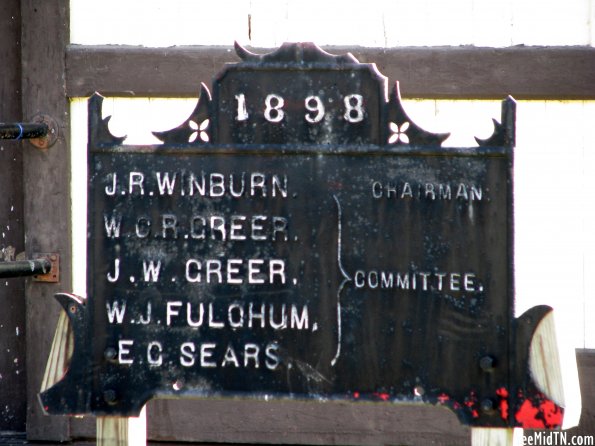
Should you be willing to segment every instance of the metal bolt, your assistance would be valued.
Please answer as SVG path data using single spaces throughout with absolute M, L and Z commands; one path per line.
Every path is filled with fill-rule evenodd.
M 108 389 L 103 392 L 103 397 L 105 401 L 109 404 L 113 404 L 117 401 L 117 396 L 116 391 L 112 389 Z
M 490 412 L 494 411 L 494 403 L 491 398 L 487 398 L 483 400 L 482 399 L 481 406 L 482 411 L 489 413 Z
M 112 347 L 109 347 L 105 349 L 104 354 L 104 358 L 109 361 L 116 359 L 117 353 L 116 349 Z
M 47 125 L 48 130 L 46 135 L 38 138 L 29 139 L 30 143 L 40 150 L 45 150 L 54 145 L 57 140 L 59 133 L 59 127 L 57 122 L 50 116 L 41 114 L 33 117 L 32 120 L 35 123 L 39 123 Z
M 495 367 L 495 360 L 493 357 L 489 356 L 485 356 L 480 359 L 479 364 L 480 367 L 483 371 L 488 373 L 493 371 Z

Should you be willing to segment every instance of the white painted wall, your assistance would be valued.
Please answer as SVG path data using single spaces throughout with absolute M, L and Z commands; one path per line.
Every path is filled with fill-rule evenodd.
M 99 1 L 71 0 L 71 42 L 81 44 L 120 44 L 154 46 L 193 45 L 229 45 L 234 41 L 261 47 L 276 47 L 286 41 L 313 41 L 319 44 L 374 46 L 378 47 L 411 46 L 469 45 L 498 47 L 516 45 L 593 45 L 595 33 L 595 0 L 558 0 L 547 2 L 540 0 L 415 0 L 370 0 L 364 1 L 298 0 L 219 0 L 214 2 L 191 0 L 105 0 Z

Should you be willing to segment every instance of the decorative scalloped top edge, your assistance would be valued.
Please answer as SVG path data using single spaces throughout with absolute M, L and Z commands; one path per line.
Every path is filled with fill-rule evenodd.
M 237 55 L 241 58 L 243 62 L 254 63 L 284 63 L 307 64 L 315 64 L 320 63 L 341 65 L 348 64 L 356 64 L 360 62 L 350 53 L 343 55 L 333 55 L 323 50 L 318 46 L 311 42 L 283 43 L 280 48 L 268 54 L 260 55 L 249 51 L 243 47 L 236 41 L 234 47 Z
M 494 129 L 492 135 L 486 139 L 474 138 L 480 147 L 495 146 L 514 147 L 516 143 L 516 100 L 510 95 L 502 101 L 501 110 L 501 121 L 499 122 L 495 119 L 493 119 Z
M 235 51 L 245 64 L 276 63 L 305 65 L 312 64 L 336 65 L 337 66 L 359 64 L 356 58 L 350 53 L 340 56 L 327 53 L 312 42 L 285 43 L 278 49 L 268 54 L 260 55 L 251 52 L 241 46 L 238 42 L 234 42 Z M 402 103 L 399 88 L 399 82 L 395 81 L 393 89 L 387 99 L 387 127 L 381 131 L 385 134 L 384 145 L 441 145 L 450 134 L 429 132 L 416 125 L 406 113 Z M 202 144 L 212 142 L 210 124 L 211 112 L 211 95 L 207 86 L 201 82 L 201 88 L 196 107 L 190 116 L 179 126 L 170 130 L 152 133 L 164 143 L 185 144 L 189 143 Z M 485 139 L 475 138 L 479 147 L 493 146 L 514 147 L 516 136 L 516 101 L 509 95 L 502 103 L 501 123 L 494 119 L 494 130 L 492 135 Z M 110 132 L 108 124 L 111 116 L 101 119 L 103 96 L 96 92 L 89 100 L 89 142 L 93 145 L 121 145 L 127 137 L 116 137 Z M 373 64 L 378 76 L 384 77 Z
M 102 106 L 104 98 L 101 94 L 95 92 L 88 101 L 88 136 L 90 144 L 109 144 L 118 145 L 123 143 L 127 136 L 117 137 L 112 134 L 108 124 L 112 116 L 108 116 L 102 119 Z
M 200 91 L 196 107 L 188 118 L 179 126 L 169 130 L 158 132 L 152 132 L 154 136 L 164 143 L 168 143 L 183 144 L 195 142 L 198 144 L 210 141 L 210 130 L 208 129 L 211 112 L 211 93 L 203 81 Z
M 433 133 L 425 130 L 419 126 L 409 117 L 404 108 L 401 99 L 399 81 L 396 80 L 388 102 L 388 122 L 390 133 L 387 143 L 390 144 L 433 145 L 441 146 L 444 141 L 450 136 L 450 133 Z

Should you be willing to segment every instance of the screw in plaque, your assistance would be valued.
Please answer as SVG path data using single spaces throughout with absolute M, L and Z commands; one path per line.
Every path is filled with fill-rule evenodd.
M 104 358 L 108 361 L 113 361 L 115 360 L 117 355 L 117 351 L 115 348 L 111 347 L 107 347 L 104 352 Z
M 489 373 L 493 372 L 495 368 L 495 360 L 492 356 L 486 355 L 481 358 L 479 362 L 480 367 L 484 372 Z
M 117 400 L 117 394 L 115 390 L 111 389 L 108 389 L 103 392 L 103 397 L 105 402 L 111 405 L 116 404 Z
M 495 406 L 493 400 L 489 398 L 484 398 L 481 403 L 481 407 L 482 411 L 489 414 L 490 413 L 494 412 L 495 408 Z

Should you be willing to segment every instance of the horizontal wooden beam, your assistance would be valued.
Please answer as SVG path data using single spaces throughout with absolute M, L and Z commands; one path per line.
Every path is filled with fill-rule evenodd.
M 399 79 L 403 97 L 449 99 L 500 99 L 510 94 L 518 99 L 595 99 L 595 47 L 535 47 L 519 46 L 504 48 L 463 47 L 402 47 L 398 48 L 324 47 L 326 51 L 336 54 L 351 52 L 360 62 L 374 62 L 391 83 Z M 197 97 L 202 81 L 210 86 L 211 79 L 226 63 L 239 61 L 232 47 L 206 46 L 155 48 L 124 46 L 93 46 L 69 45 L 66 51 L 66 90 L 69 97 L 85 97 L 96 91 L 108 96 L 144 96 Z M 259 53 L 265 53 L 272 50 L 252 50 Z

